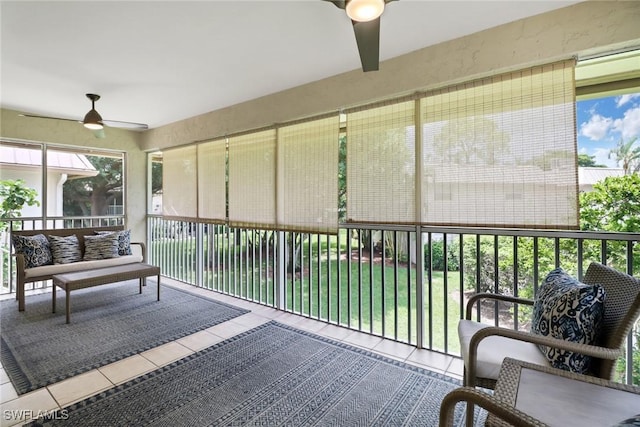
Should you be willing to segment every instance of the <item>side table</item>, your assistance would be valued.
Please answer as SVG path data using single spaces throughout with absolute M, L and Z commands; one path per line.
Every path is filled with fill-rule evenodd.
M 568 427 L 573 426 L 611 426 L 640 413 L 640 387 L 633 386 L 528 363 L 512 359 L 506 358 L 502 365 L 494 393 L 495 398 L 548 425 Z M 507 425 L 501 420 L 489 413 L 486 425 L 493 426 L 502 426 Z

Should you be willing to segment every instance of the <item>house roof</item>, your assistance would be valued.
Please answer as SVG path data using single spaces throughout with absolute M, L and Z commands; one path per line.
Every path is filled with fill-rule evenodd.
M 98 172 L 85 156 L 80 154 L 62 151 L 47 150 L 47 169 L 76 176 L 96 176 Z M 0 166 L 3 168 L 40 168 L 42 164 L 42 151 L 19 147 L 0 145 Z
M 578 167 L 579 181 L 580 185 L 592 185 L 603 180 L 608 177 L 615 176 L 623 176 L 625 171 L 621 168 L 612 168 L 590 167 Z

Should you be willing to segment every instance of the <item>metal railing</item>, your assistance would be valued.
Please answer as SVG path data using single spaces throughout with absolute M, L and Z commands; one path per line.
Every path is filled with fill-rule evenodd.
M 640 233 L 600 233 L 577 231 L 556 231 L 400 226 L 371 229 L 352 225 L 342 228 L 337 236 L 231 228 L 224 225 L 168 220 L 150 215 L 148 222 L 149 256 L 151 262 L 160 266 L 164 275 L 194 285 L 304 316 L 424 348 L 456 356 L 460 354 L 456 328 L 470 294 L 481 291 L 496 292 L 531 298 L 547 273 L 559 266 L 581 279 L 590 261 L 599 261 L 636 276 L 640 273 Z M 476 309 L 476 317 L 484 322 L 520 329 L 529 329 L 527 309 L 493 303 Z M 640 376 L 632 365 L 636 331 L 628 337 L 626 358 L 619 363 L 619 379 L 629 381 Z

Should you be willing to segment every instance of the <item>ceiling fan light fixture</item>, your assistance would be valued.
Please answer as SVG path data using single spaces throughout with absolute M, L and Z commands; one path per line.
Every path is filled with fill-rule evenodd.
M 94 108 L 85 115 L 83 122 L 84 127 L 93 130 L 98 130 L 103 129 L 102 118 L 98 112 Z
M 350 19 L 359 22 L 366 22 L 374 20 L 381 16 L 385 7 L 385 0 L 349 0 L 346 5 L 346 12 Z

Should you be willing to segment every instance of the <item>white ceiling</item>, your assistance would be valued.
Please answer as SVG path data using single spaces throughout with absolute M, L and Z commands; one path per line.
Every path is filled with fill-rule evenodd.
M 104 119 L 145 123 L 155 127 L 348 71 L 361 68 L 351 23 L 344 13 L 329 2 L 317 0 L 280 1 L 66 1 L 0 1 L 1 36 L 0 103 L 1 107 L 31 113 L 81 119 L 91 106 L 84 93 L 96 93 L 102 96 L 96 107 Z M 557 0 L 455 1 L 399 0 L 388 5 L 381 22 L 381 61 L 427 46 L 578 2 Z

